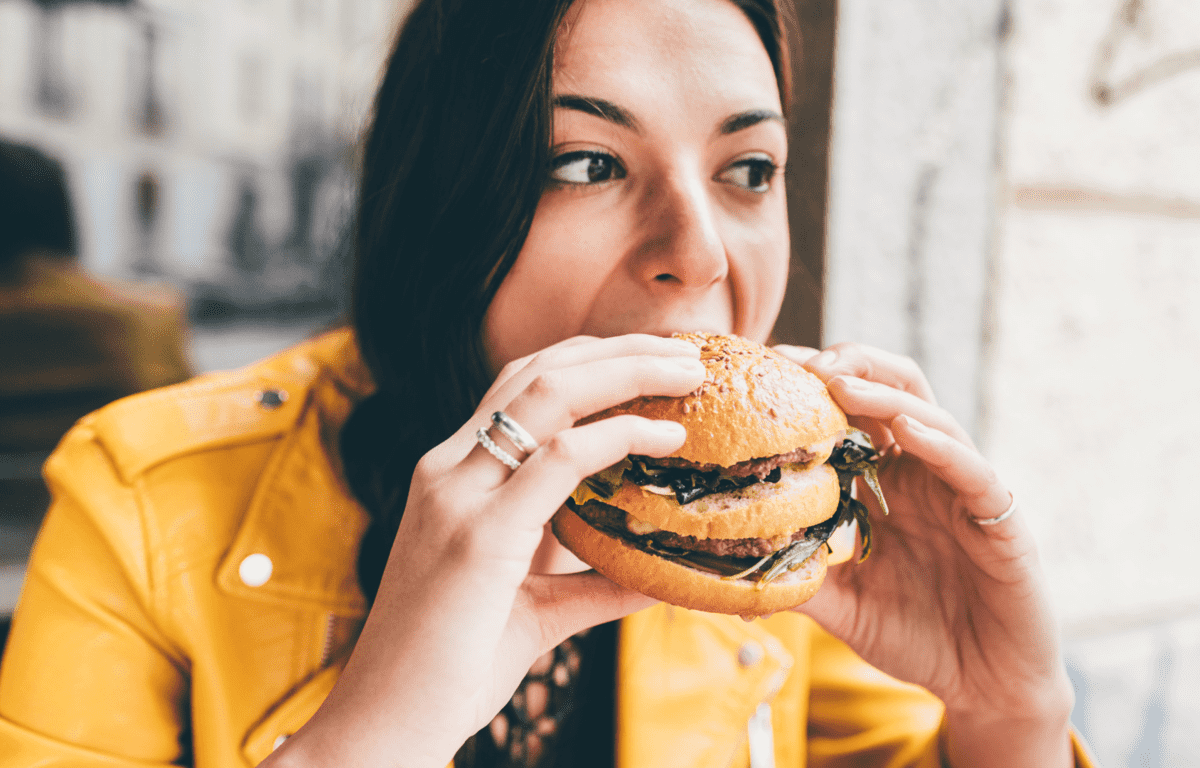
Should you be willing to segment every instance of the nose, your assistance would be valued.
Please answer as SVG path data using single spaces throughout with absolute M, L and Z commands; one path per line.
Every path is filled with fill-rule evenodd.
M 724 243 L 718 230 L 713 202 L 704 179 L 678 174 L 663 179 L 645 194 L 642 223 L 644 234 L 635 262 L 636 275 L 642 282 L 678 288 L 704 288 L 724 280 L 728 274 L 729 266 Z

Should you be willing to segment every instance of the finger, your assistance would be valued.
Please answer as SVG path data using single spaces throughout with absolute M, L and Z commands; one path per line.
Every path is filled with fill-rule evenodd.
M 819 354 L 819 350 L 810 347 L 780 344 L 771 348 L 799 365 L 804 365 L 807 361 Z
M 948 522 L 956 540 L 976 566 L 994 580 L 1010 584 L 1027 583 L 1030 574 L 1038 570 L 1036 546 L 1019 509 L 1000 525 L 981 527 L 975 520 L 993 518 L 1007 511 L 1014 497 L 981 455 L 949 437 L 907 416 L 901 416 L 894 421 L 892 427 L 898 441 L 905 451 L 921 459 L 958 497 L 952 508 L 954 515 Z
M 913 394 L 885 385 L 852 376 L 839 375 L 828 382 L 828 388 L 838 403 L 848 415 L 872 418 L 882 425 L 889 425 L 898 415 L 907 414 L 928 425 L 947 434 L 967 446 L 974 447 L 971 438 L 951 414 L 932 403 Z
M 526 580 L 525 589 L 541 625 L 542 651 L 552 648 L 579 632 L 626 616 L 654 605 L 658 601 L 616 584 L 595 571 L 586 571 L 581 573 L 555 576 L 531 576 Z
M 483 400 L 487 400 L 496 390 L 515 375 L 528 366 L 528 364 L 536 358 L 539 353 L 533 353 L 509 362 L 504 365 L 497 377 L 485 394 Z M 596 341 L 598 337 L 581 335 L 570 337 L 548 347 L 540 352 L 581 345 Z
M 555 435 L 523 464 L 501 488 L 497 497 L 497 509 L 511 505 L 519 511 L 510 514 L 515 521 L 527 525 L 544 524 L 584 478 L 613 465 L 631 454 L 659 457 L 668 455 L 682 446 L 686 438 L 686 431 L 682 425 L 668 421 L 654 421 L 633 415 L 622 415 L 563 431 Z
M 568 368 L 546 371 L 537 375 L 505 409 L 506 413 L 529 432 L 536 442 L 543 443 L 555 434 L 567 429 L 584 417 L 640 396 L 683 396 L 701 386 L 705 376 L 705 368 L 698 359 L 687 357 L 670 358 L 639 356 L 594 361 Z M 508 477 L 510 470 L 477 444 L 459 466 L 471 478 L 468 482 L 475 487 L 496 487 Z
M 892 431 L 897 441 L 903 449 L 920 459 L 958 496 L 963 512 L 970 517 L 984 519 L 996 517 L 1007 510 L 1011 502 L 1011 494 L 1001 481 L 992 467 L 978 452 L 945 434 L 924 424 L 910 416 L 901 414 L 892 423 Z
M 699 348 L 687 341 L 644 334 L 629 334 L 621 336 L 599 339 L 592 337 L 574 337 L 506 366 L 481 402 L 480 410 L 487 412 L 504 408 L 541 373 L 605 359 L 640 356 L 685 357 L 699 358 Z
M 832 346 L 806 362 L 805 367 L 826 382 L 840 375 L 848 375 L 883 384 L 912 394 L 931 403 L 937 403 L 932 389 L 920 368 L 911 358 L 856 343 L 841 343 Z
M 481 427 L 487 427 L 487 417 L 496 410 L 505 410 L 516 396 L 542 373 L 606 359 L 646 355 L 665 357 L 688 357 L 699 359 L 699 348 L 687 341 L 645 334 L 628 334 L 604 339 L 587 336 L 573 337 L 532 355 L 514 361 L 505 366 L 479 405 L 474 418 L 465 424 L 448 441 L 455 453 L 452 463 L 458 463 L 473 450 L 476 442 L 475 432 Z M 496 441 L 504 448 L 509 449 L 507 441 L 502 437 Z

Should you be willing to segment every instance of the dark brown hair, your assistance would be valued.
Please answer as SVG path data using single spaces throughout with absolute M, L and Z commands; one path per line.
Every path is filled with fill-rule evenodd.
M 59 161 L 31 146 L 0 140 L 0 283 L 16 277 L 23 259 L 32 253 L 64 259 L 75 257 L 77 240 L 74 212 L 70 197 L 66 172 Z
M 341 451 L 348 482 L 373 519 L 362 543 L 357 571 L 367 599 L 374 598 L 404 507 L 413 470 L 420 457 L 467 422 L 490 382 L 481 341 L 483 314 L 524 243 L 543 188 L 552 138 L 551 80 L 556 33 L 573 0 L 419 0 L 400 31 L 375 102 L 374 122 L 366 138 L 356 235 L 353 320 L 361 351 L 379 389 L 358 405 L 341 434 Z M 792 90 L 781 0 L 734 0 L 755 26 L 773 65 L 786 111 Z

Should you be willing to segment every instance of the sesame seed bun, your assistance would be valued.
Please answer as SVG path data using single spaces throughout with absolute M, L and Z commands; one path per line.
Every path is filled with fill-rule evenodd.
M 819 444 L 847 429 L 847 420 L 819 378 L 769 348 L 740 337 L 690 333 L 673 336 L 698 345 L 707 374 L 704 384 L 694 392 L 682 398 L 642 397 L 582 420 L 586 423 L 621 414 L 633 414 L 652 419 L 677 421 L 687 429 L 687 441 L 672 456 L 698 463 L 728 466 L 747 460 L 786 453 L 797 448 Z

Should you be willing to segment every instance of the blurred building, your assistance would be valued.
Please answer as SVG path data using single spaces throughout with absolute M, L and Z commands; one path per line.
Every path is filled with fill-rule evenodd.
M 64 160 L 76 187 L 84 265 L 97 274 L 162 276 L 189 287 L 198 298 L 250 303 L 264 298 L 313 297 L 329 287 L 321 265 L 332 257 L 352 186 L 353 151 L 397 17 L 407 4 L 401 0 L 157 0 L 95 2 L 0 0 L 0 133 L 35 144 Z

